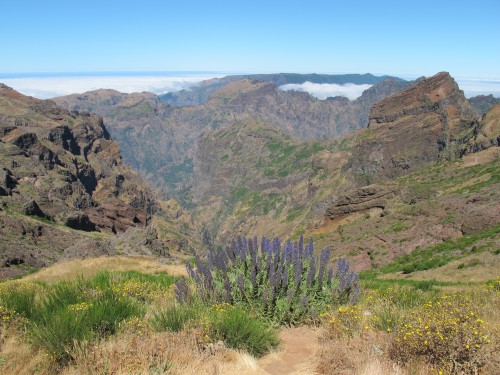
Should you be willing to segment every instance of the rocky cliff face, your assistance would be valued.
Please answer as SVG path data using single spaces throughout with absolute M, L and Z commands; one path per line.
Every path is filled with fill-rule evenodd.
M 122 164 L 119 145 L 110 138 L 101 117 L 87 113 L 71 112 L 62 109 L 51 101 L 43 101 L 24 96 L 4 85 L 0 85 L 0 231 L 1 239 L 0 248 L 0 276 L 9 275 L 8 268 L 11 264 L 25 264 L 35 268 L 50 263 L 61 257 L 65 248 L 78 241 L 88 239 L 86 232 L 101 232 L 104 240 L 110 234 L 122 233 L 134 227 L 144 228 L 155 209 L 156 204 L 153 192 L 134 171 Z
M 89 229 L 112 232 L 123 231 L 133 226 L 146 225 L 147 219 L 154 206 L 154 200 L 151 191 L 140 183 L 140 179 L 132 170 L 122 165 L 119 145 L 111 139 L 99 116 L 62 110 L 50 101 L 42 101 L 23 96 L 6 86 L 0 86 L 0 152 L 2 159 L 3 191 L 8 193 L 13 206 L 22 205 L 29 201 L 35 201 L 40 210 L 57 222 L 68 223 L 77 229 Z M 78 216 L 83 227 L 79 228 Z M 90 225 L 83 225 L 83 221 L 88 221 Z
M 449 160 L 460 156 L 466 143 L 474 137 L 480 127 L 479 116 L 467 101 L 455 82 L 448 73 L 440 73 L 396 94 L 388 97 L 374 105 L 370 112 L 368 128 L 370 132 L 366 134 L 366 138 L 355 147 L 348 165 L 361 183 L 396 177 L 427 163 L 439 160 Z

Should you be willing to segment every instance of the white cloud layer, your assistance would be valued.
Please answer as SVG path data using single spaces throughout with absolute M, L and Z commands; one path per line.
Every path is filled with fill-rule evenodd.
M 288 84 L 280 86 L 279 88 L 286 91 L 290 90 L 305 91 L 319 99 L 326 99 L 327 97 L 344 96 L 352 100 L 358 98 L 364 91 L 373 85 L 366 84 L 358 85 L 349 83 L 344 85 L 334 84 L 325 84 L 313 83 L 308 81 L 302 84 Z
M 473 96 L 482 95 L 487 95 L 492 94 L 496 97 L 500 97 L 500 80 L 485 80 L 481 79 L 457 78 L 456 80 L 461 90 L 463 90 L 466 97 L 469 98 Z
M 188 88 L 204 80 L 216 77 L 221 77 L 224 75 L 185 75 L 183 76 L 61 76 L 39 77 L 0 78 L 0 82 L 5 84 L 26 95 L 33 96 L 40 99 L 45 99 L 60 96 L 100 89 L 113 89 L 124 93 L 141 92 L 146 91 L 158 94 L 163 94 Z
M 0 82 L 12 87 L 23 94 L 43 99 L 100 89 L 114 89 L 121 92 L 127 93 L 148 91 L 157 94 L 163 94 L 189 88 L 204 80 L 217 77 L 223 77 L 225 74 L 171 74 L 169 75 L 136 75 L 64 76 L 20 77 L 0 77 Z M 302 84 L 289 84 L 280 86 L 280 90 L 295 90 L 307 92 L 320 99 L 325 99 L 330 96 L 344 96 L 352 100 L 357 98 L 372 85 L 366 85 L 347 84 L 343 85 L 335 84 L 322 84 L 306 82 Z M 456 78 L 457 82 L 467 97 L 492 94 L 496 97 L 500 97 L 500 80 L 488 79 Z

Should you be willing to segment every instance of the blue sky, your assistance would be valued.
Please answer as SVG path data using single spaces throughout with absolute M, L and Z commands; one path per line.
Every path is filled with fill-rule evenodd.
M 176 71 L 263 72 L 376 73 L 414 76 L 431 75 L 444 70 L 457 77 L 500 78 L 500 30 L 499 26 L 500 0 L 469 1 L 420 1 L 416 2 L 394 1 L 271 1 L 154 1 L 94 0 L 77 2 L 65 1 L 16 0 L 3 2 L 0 6 L 2 17 L 0 24 L 0 73 L 100 71 Z

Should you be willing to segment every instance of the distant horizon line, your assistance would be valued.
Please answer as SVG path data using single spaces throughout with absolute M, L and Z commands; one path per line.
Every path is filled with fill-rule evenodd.
M 230 71 L 194 70 L 124 70 L 110 71 L 104 70 L 102 71 L 88 71 L 48 72 L 27 72 L 5 73 L 0 72 L 0 79 L 31 78 L 58 77 L 107 77 L 134 76 L 179 75 L 223 75 L 227 76 L 234 75 L 249 75 L 272 74 L 301 74 L 306 75 L 310 74 L 327 75 L 361 75 L 370 74 L 376 76 L 391 76 L 407 80 L 411 80 L 419 78 L 423 76 L 430 77 L 423 74 L 406 74 L 377 73 L 366 72 L 362 73 L 346 72 L 296 72 L 292 71 L 256 72 Z M 451 76 L 456 79 L 480 81 L 500 81 L 500 76 L 496 77 L 464 76 L 455 76 Z M 437 72 L 432 75 L 439 73 Z

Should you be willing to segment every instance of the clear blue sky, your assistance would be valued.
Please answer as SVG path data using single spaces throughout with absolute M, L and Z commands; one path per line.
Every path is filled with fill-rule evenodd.
M 383 73 L 405 75 L 429 75 L 445 70 L 457 77 L 500 77 L 500 0 L 466 1 L 357 1 L 353 0 L 333 1 L 259 1 L 214 1 L 90 0 L 85 1 L 17 0 L 1 2 L 0 11 L 0 73 L 102 71 L 185 71 L 264 72 Z

